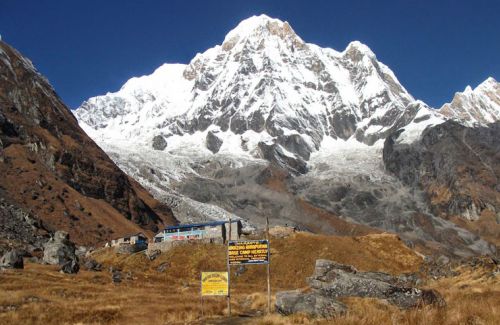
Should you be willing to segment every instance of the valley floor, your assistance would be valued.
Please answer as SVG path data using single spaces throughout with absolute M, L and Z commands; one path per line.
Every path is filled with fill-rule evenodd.
M 285 317 L 277 314 L 263 315 L 266 308 L 265 266 L 249 266 L 244 270 L 232 269 L 232 305 L 233 317 L 229 319 L 225 317 L 227 307 L 225 298 L 209 297 L 204 300 L 204 317 L 201 318 L 199 278 L 201 271 L 216 271 L 225 269 L 225 248 L 219 245 L 201 244 L 190 244 L 177 247 L 150 262 L 144 254 L 118 255 L 109 249 L 93 253 L 93 257 L 106 267 L 100 272 L 81 271 L 76 275 L 66 275 L 58 272 L 56 267 L 30 263 L 26 263 L 24 270 L 7 270 L 0 272 L 0 324 L 329 324 L 333 321 L 316 321 L 300 315 Z M 422 271 L 423 287 L 437 289 L 447 301 L 447 308 L 429 307 L 404 311 L 377 299 L 347 298 L 341 300 L 349 306 L 348 313 L 335 319 L 335 324 L 497 324 L 500 320 L 500 285 L 498 267 L 478 262 L 457 266 L 455 275 L 434 279 L 428 274 L 420 256 L 408 248 L 395 235 L 379 234 L 357 237 L 323 236 L 297 233 L 285 238 L 273 238 L 271 242 L 271 271 L 273 292 L 306 287 L 305 279 L 312 273 L 316 258 L 325 258 L 352 265 L 363 271 L 371 270 L 398 274 Z M 113 285 L 108 269 L 110 265 L 121 270 L 123 281 Z M 160 274 L 158 267 L 166 264 L 166 270 Z

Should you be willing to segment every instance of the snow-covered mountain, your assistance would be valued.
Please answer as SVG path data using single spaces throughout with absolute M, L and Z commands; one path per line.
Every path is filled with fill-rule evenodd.
M 92 98 L 82 104 L 74 113 L 89 134 L 102 141 L 127 141 L 162 150 L 166 147 L 170 149 L 184 148 L 187 142 L 202 144 L 212 152 L 237 152 L 255 157 L 267 157 L 267 151 L 308 161 L 311 152 L 318 150 L 325 137 L 345 139 L 354 138 L 369 145 L 408 123 L 417 112 L 408 107 L 414 100 L 387 66 L 380 62 L 368 47 L 356 41 L 351 43 L 341 52 L 306 43 L 294 32 L 288 23 L 262 15 L 245 20 L 227 34 L 222 44 L 195 56 L 189 64 L 165 64 L 148 76 L 130 79 L 118 92 Z
M 500 84 L 494 78 L 490 77 L 474 89 L 469 86 L 462 92 L 456 93 L 451 103 L 447 103 L 443 105 L 440 111 L 442 114 L 450 118 L 455 119 L 466 125 L 483 124 L 493 123 L 500 120 Z
M 436 110 L 411 96 L 388 67 L 379 61 L 368 47 L 355 40 L 344 51 L 337 51 L 304 42 L 287 23 L 263 15 L 244 20 L 226 36 L 222 43 L 194 57 L 189 64 L 164 64 L 150 75 L 129 79 L 118 92 L 90 98 L 74 112 L 81 126 L 125 172 L 151 191 L 156 198 L 169 205 L 178 219 L 183 222 L 211 219 L 242 218 L 248 227 L 263 225 L 266 216 L 271 217 L 271 223 L 292 225 L 317 232 L 340 234 L 361 234 L 372 228 L 398 233 L 406 240 L 430 247 L 456 250 L 457 254 L 491 251 L 488 244 L 474 234 L 433 213 L 428 195 L 396 174 L 387 172 L 382 153 L 385 139 L 390 135 L 395 149 L 390 162 L 399 167 L 397 154 L 422 141 L 423 132 L 450 119 L 460 120 L 460 111 L 474 108 L 476 116 L 498 118 L 498 82 L 489 79 L 458 105 Z

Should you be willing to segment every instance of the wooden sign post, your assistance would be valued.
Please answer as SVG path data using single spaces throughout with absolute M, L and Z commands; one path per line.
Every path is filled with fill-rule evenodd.
M 228 287 L 227 300 L 227 304 L 228 314 L 230 318 L 231 316 L 231 300 L 230 287 L 231 289 L 230 282 L 230 271 L 229 252 L 229 243 L 231 240 L 231 235 L 232 231 L 231 224 L 231 219 L 229 216 L 229 231 L 227 243 L 227 263 L 228 283 Z
M 268 314 L 272 313 L 271 312 L 271 292 L 270 273 L 270 262 L 269 233 L 269 220 L 267 216 L 266 218 L 266 239 L 268 243 L 268 253 L 267 272 L 267 284 L 268 304 Z
M 227 264 L 229 274 L 231 265 L 260 264 L 266 264 L 267 274 L 267 302 L 268 306 L 267 311 L 271 313 L 271 293 L 270 270 L 270 258 L 269 235 L 269 230 L 268 221 L 267 219 L 266 232 L 266 239 L 262 240 L 252 240 L 232 241 L 228 241 Z M 228 297 L 230 297 L 229 293 Z

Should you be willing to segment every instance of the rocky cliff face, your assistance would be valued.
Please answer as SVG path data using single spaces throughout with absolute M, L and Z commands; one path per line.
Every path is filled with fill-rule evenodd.
M 119 169 L 97 145 L 82 131 L 72 113 L 61 101 L 46 79 L 37 72 L 31 62 L 5 43 L 0 41 L 0 173 L 2 177 L 0 184 L 0 193 L 18 207 L 34 214 L 51 230 L 62 229 L 67 230 L 76 242 L 90 244 L 105 240 L 125 232 L 132 232 L 141 229 L 155 230 L 159 224 L 175 222 L 169 208 L 154 200 L 142 187 Z
M 457 217 L 470 221 L 486 223 L 475 231 L 492 239 L 492 241 L 498 243 L 497 237 L 500 232 L 500 144 L 498 140 L 500 136 L 500 121 L 487 126 L 474 128 L 465 126 L 453 121 L 448 121 L 442 124 L 426 129 L 419 140 L 412 143 L 401 142 L 399 138 L 403 130 L 388 137 L 385 143 L 383 154 L 384 163 L 388 171 L 394 174 L 407 185 L 423 189 L 434 214 L 447 219 Z

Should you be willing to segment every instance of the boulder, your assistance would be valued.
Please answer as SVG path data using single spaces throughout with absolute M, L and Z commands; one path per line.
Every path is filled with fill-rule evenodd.
M 433 290 L 424 290 L 410 286 L 417 280 L 414 274 L 395 276 L 380 272 L 360 272 L 352 266 L 340 264 L 332 261 L 320 259 L 316 261 L 314 273 L 308 280 L 311 292 L 291 291 L 277 292 L 276 297 L 276 308 L 279 313 L 286 315 L 301 313 L 314 317 L 330 318 L 343 313 L 347 310 L 346 306 L 336 299 L 343 297 L 365 297 L 383 299 L 401 308 L 411 308 L 426 305 L 435 305 L 441 307 L 445 306 L 445 302 L 439 293 Z
M 0 269 L 2 268 L 17 269 L 23 269 L 24 267 L 23 254 L 24 253 L 18 250 L 12 250 L 4 254 L 0 260 Z
M 80 267 L 76 259 L 71 259 L 69 260 L 61 266 L 60 271 L 60 272 L 68 274 L 75 274 L 79 272 Z
M 88 259 L 84 264 L 85 269 L 90 270 L 88 271 L 93 271 L 98 272 L 102 271 L 102 264 L 92 259 Z
M 359 272 L 353 267 L 326 260 L 317 260 L 314 274 L 308 279 L 309 287 L 327 297 L 333 298 L 344 297 L 367 297 L 383 299 L 402 308 L 409 308 L 431 303 L 436 304 L 440 306 L 444 305 L 444 301 L 437 292 L 429 290 L 423 290 L 409 286 L 405 283 L 401 283 L 402 278 L 379 272 Z
M 307 293 L 303 293 L 297 290 L 291 291 L 278 292 L 276 296 L 276 308 L 279 313 L 283 315 L 289 315 L 299 313 L 308 315 L 313 317 L 328 318 L 332 318 L 337 315 L 345 313 L 347 307 L 342 303 L 322 295 L 316 292 Z
M 78 263 L 78 258 L 75 252 L 75 245 L 69 239 L 69 235 L 65 232 L 61 231 L 57 231 L 54 235 L 44 246 L 43 262 L 47 264 L 64 266 L 61 270 L 65 269 L 70 272 L 63 271 L 66 273 L 77 273 L 79 268 L 74 265 Z
M 113 283 L 121 283 L 122 281 L 122 275 L 121 271 L 117 270 L 113 270 L 112 273 L 111 278 Z

